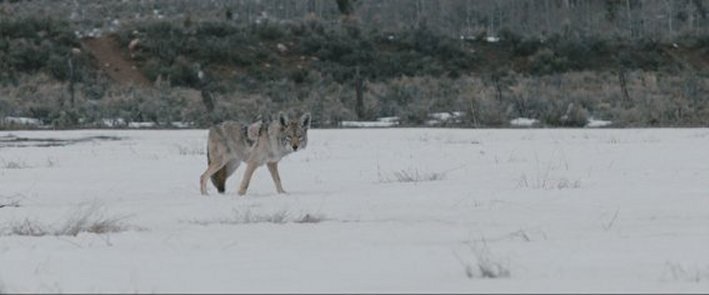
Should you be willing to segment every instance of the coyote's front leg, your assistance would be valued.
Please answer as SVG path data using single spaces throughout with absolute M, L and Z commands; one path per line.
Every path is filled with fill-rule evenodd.
M 275 184 L 278 193 L 285 193 L 284 188 L 283 190 L 282 185 L 280 177 L 278 170 L 278 162 L 271 162 L 267 163 L 267 166 Z
M 240 187 L 238 194 L 242 196 L 245 195 L 245 194 L 247 190 L 252 176 L 255 170 L 258 166 L 256 163 L 250 162 L 247 165 Z

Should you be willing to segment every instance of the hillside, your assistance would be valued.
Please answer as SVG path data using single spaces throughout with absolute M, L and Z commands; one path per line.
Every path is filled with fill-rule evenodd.
M 95 60 L 93 65 L 95 70 L 101 69 L 114 81 L 121 84 L 133 84 L 143 86 L 148 86 L 152 84 L 138 68 L 135 62 L 128 58 L 113 38 L 109 37 L 100 37 L 96 38 L 86 38 L 82 39 L 82 44 L 84 48 L 88 49 L 89 53 Z

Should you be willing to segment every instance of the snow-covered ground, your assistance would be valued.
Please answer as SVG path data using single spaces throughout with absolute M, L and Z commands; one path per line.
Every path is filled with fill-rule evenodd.
M 42 124 L 41 120 L 35 118 L 23 117 L 19 117 L 7 116 L 3 118 L 3 123 L 6 124 L 11 124 L 24 125 L 37 127 L 42 125 Z
M 105 130 L 0 132 L 0 238 L 0 292 L 511 292 L 709 292 L 709 129 L 510 129 L 350 129 L 310 131 L 308 148 L 283 159 L 280 169 L 287 195 L 277 195 L 266 168 L 258 169 L 245 198 L 234 193 L 243 169 L 227 182 L 227 195 L 218 195 L 210 183 L 210 197 L 200 196 L 197 179 L 206 167 L 206 130 Z M 76 236 L 67 227 L 81 223 Z M 87 231 L 118 231 L 98 235 Z
M 387 127 L 393 127 L 399 125 L 399 117 L 383 117 L 378 119 L 375 121 L 342 121 L 339 123 L 340 127 L 352 127 L 364 128 Z
M 612 125 L 613 124 L 612 121 L 604 120 L 600 120 L 592 118 L 589 118 L 586 127 L 591 128 L 607 127 Z
M 516 118 L 512 120 L 510 120 L 510 125 L 514 127 L 531 127 L 539 123 L 539 120 L 530 118 Z

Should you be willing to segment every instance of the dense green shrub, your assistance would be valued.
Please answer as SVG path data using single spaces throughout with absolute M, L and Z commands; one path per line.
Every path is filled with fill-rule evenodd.
M 50 18 L 40 18 L 31 17 L 27 18 L 0 18 L 0 64 L 3 69 L 0 79 L 4 83 L 10 80 L 16 80 L 18 74 L 25 73 L 33 74 L 43 72 L 51 75 L 58 80 L 68 80 L 72 72 L 74 81 L 80 81 L 92 75 L 94 71 L 90 64 L 88 55 L 84 53 L 72 53 L 72 48 L 81 48 L 79 41 L 74 35 L 73 31 L 67 22 Z M 68 58 L 72 58 L 73 72 L 69 68 Z

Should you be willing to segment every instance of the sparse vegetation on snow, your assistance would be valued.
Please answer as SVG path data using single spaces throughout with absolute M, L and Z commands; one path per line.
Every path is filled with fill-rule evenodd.
M 98 234 L 115 233 L 127 230 L 131 227 L 124 223 L 125 217 L 117 216 L 105 216 L 102 207 L 95 203 L 91 205 L 84 205 L 80 206 L 63 220 L 47 224 L 28 218 L 21 221 L 11 221 L 6 234 L 12 235 L 40 237 L 45 235 L 62 236 L 76 236 L 82 232 Z
M 323 214 L 300 213 L 296 214 L 287 210 L 280 210 L 273 212 L 266 213 L 254 212 L 250 209 L 248 209 L 243 211 L 233 210 L 231 215 L 225 217 L 208 219 L 206 220 L 191 220 L 187 222 L 200 225 L 210 225 L 214 224 L 225 225 L 245 225 L 257 223 L 271 223 L 275 224 L 296 223 L 318 223 L 327 219 Z

